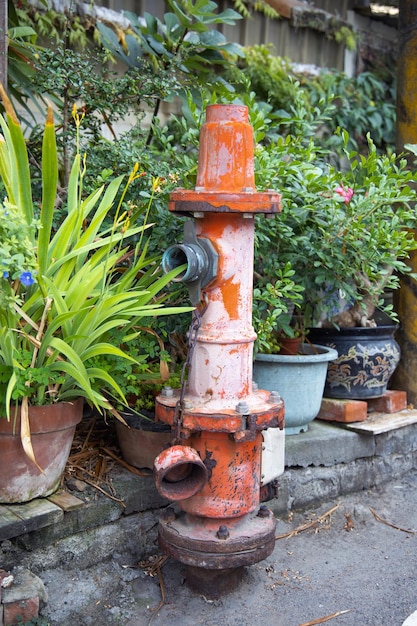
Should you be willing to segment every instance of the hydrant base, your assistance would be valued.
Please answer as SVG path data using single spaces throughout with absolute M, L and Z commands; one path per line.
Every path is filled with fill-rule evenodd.
M 163 551 L 185 565 L 213 570 L 219 570 L 232 569 L 254 564 L 268 557 L 274 550 L 276 521 L 271 511 L 264 504 L 260 510 L 246 515 L 237 521 L 224 519 L 219 521 L 220 525 L 216 533 L 212 519 L 208 525 L 203 518 L 191 522 L 187 513 L 181 512 L 170 520 L 160 519 L 159 524 L 159 545 Z
M 201 594 L 206 598 L 212 600 L 217 599 L 235 590 L 241 582 L 245 571 L 244 567 L 235 568 L 220 570 L 209 570 L 209 569 L 187 566 L 186 573 L 186 582 L 192 591 Z

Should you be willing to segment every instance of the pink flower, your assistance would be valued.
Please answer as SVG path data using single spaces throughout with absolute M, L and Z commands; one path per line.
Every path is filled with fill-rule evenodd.
M 342 186 L 340 186 L 335 188 L 335 193 L 339 194 L 340 195 L 344 198 L 344 203 L 348 205 L 354 193 L 353 189 L 349 187 L 346 189 Z

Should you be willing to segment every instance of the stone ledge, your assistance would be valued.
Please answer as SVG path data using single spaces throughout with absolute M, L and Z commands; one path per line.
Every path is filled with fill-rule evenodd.
M 16 538 L 17 542 L 28 550 L 32 550 L 52 542 L 57 539 L 108 523 L 114 522 L 121 517 L 138 512 L 161 507 L 167 504 L 166 500 L 160 496 L 155 487 L 152 475 L 141 477 L 136 476 L 123 469 L 116 468 L 112 471 L 111 480 L 118 497 L 124 504 L 90 492 L 89 501 L 83 501 L 66 493 L 60 494 L 55 494 L 49 498 L 39 498 L 25 504 L 0 505 L 0 541 Z
M 395 479 L 411 470 L 417 468 L 417 453 L 408 452 L 404 454 L 393 454 L 385 456 L 366 457 L 347 463 L 343 463 L 328 467 L 287 468 L 283 476 L 279 478 L 278 497 L 267 504 L 278 517 L 287 515 L 292 510 L 304 510 L 310 508 L 317 508 L 322 503 L 340 496 L 369 489 Z
M 109 559 L 116 553 L 130 553 L 132 562 L 146 558 L 157 551 L 157 530 L 161 509 L 136 513 L 124 517 L 120 517 L 116 521 L 108 523 L 57 539 L 50 543 L 43 541 L 44 545 L 31 550 L 23 547 L 18 541 L 12 540 L 6 541 L 0 544 L 0 560 L 4 568 L 9 570 L 18 565 L 25 567 L 41 576 L 42 571 L 62 566 L 69 566 L 73 568 L 84 569 L 91 566 Z M 40 535 L 45 531 L 39 530 Z
M 307 432 L 294 435 L 286 436 L 285 443 L 285 467 L 300 467 L 305 468 L 311 466 L 333 466 L 337 464 L 350 462 L 362 457 L 369 457 L 375 455 L 375 438 L 348 431 L 338 425 L 315 420 L 309 424 Z

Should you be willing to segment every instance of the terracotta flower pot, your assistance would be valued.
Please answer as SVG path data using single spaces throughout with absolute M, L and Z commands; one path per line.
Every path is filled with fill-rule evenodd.
M 279 341 L 280 347 L 279 354 L 284 355 L 296 355 L 300 348 L 302 341 L 302 337 L 301 336 L 297 337 L 280 337 Z
M 160 452 L 169 446 L 173 436 L 170 426 L 159 422 L 155 422 L 153 415 L 146 419 L 141 418 L 139 414 L 132 410 L 120 412 L 129 426 L 126 426 L 119 421 L 115 423 L 118 442 L 123 458 L 131 465 L 140 469 L 153 469 L 154 460 Z
M 27 502 L 37 497 L 50 495 L 57 489 L 69 455 L 76 425 L 81 421 L 83 409 L 83 398 L 72 402 L 65 402 L 37 407 L 29 406 L 29 419 L 33 448 L 36 461 L 43 470 L 43 474 L 24 452 L 20 437 L 20 408 L 17 413 L 16 418 L 12 415 L 10 421 L 4 418 L 0 418 L 0 503 L 10 503 Z

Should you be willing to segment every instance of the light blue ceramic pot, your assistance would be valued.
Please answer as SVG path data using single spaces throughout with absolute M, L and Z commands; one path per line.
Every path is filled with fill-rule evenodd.
M 338 357 L 337 351 L 329 347 L 310 344 L 305 344 L 301 347 L 303 353 L 292 356 L 276 354 L 258 354 L 254 362 L 253 377 L 259 388 L 271 391 L 278 391 L 284 401 L 285 409 L 285 433 L 290 435 L 308 431 L 308 425 L 319 413 L 325 385 L 328 363 Z

